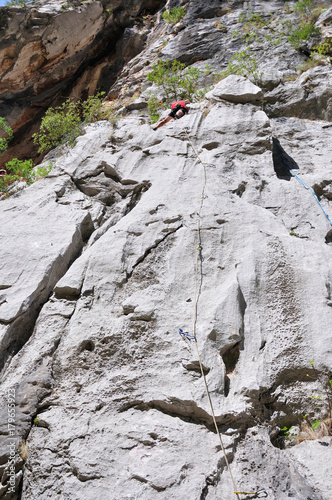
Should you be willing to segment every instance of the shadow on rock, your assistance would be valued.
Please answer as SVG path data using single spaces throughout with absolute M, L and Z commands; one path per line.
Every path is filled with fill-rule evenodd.
M 299 167 L 293 158 L 288 155 L 282 147 L 278 139 L 273 137 L 272 140 L 273 144 L 273 148 L 272 152 L 273 158 L 274 169 L 278 178 L 286 180 L 290 180 L 292 176 L 291 177 L 290 169 L 299 169 Z

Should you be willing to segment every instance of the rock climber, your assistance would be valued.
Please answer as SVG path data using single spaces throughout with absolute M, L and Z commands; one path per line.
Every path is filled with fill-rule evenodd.
M 179 119 L 183 117 L 187 112 L 188 114 L 188 108 L 185 106 L 190 103 L 190 99 L 185 99 L 187 100 L 182 100 L 174 102 L 171 105 L 171 111 L 167 117 L 160 121 L 158 125 L 152 129 L 156 130 L 164 125 L 169 122 L 172 118 L 175 119 Z

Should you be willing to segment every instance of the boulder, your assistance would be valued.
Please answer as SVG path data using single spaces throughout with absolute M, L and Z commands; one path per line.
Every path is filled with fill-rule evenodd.
M 218 101 L 223 100 L 236 103 L 249 103 L 253 102 L 259 103 L 263 100 L 264 95 L 261 89 L 246 78 L 238 75 L 230 75 L 219 82 L 212 90 L 207 93 L 205 97 L 210 100 Z

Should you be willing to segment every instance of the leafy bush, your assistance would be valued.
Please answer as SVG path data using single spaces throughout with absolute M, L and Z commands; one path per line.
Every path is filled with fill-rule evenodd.
M 107 118 L 112 111 L 108 110 L 104 107 L 103 100 L 104 92 L 100 92 L 93 96 L 89 96 L 87 100 L 74 102 L 68 99 L 61 105 L 54 108 L 49 108 L 46 112 L 42 120 L 39 133 L 33 134 L 34 143 L 39 146 L 38 151 L 42 153 L 67 142 L 72 145 L 77 137 L 83 133 L 83 125 Z
M 105 118 L 106 113 L 103 104 L 103 97 L 105 94 L 105 92 L 101 92 L 93 96 L 89 96 L 87 100 L 82 102 L 81 104 L 83 119 L 85 123 L 92 123 L 99 120 Z M 77 106 L 81 105 L 78 101 Z
M 319 56 L 324 56 L 328 54 L 331 50 L 332 45 L 332 41 L 330 40 L 324 40 L 322 43 L 314 47 L 313 46 L 313 50 L 318 52 Z M 310 56 L 311 57 L 313 56 L 313 52 Z
M 319 34 L 320 32 L 318 28 L 316 28 L 313 22 L 302 22 L 299 28 L 292 30 L 288 37 L 288 41 L 292 44 L 295 49 L 298 49 L 303 42 L 308 40 L 315 35 Z
M 42 120 L 39 133 L 33 134 L 34 143 L 39 146 L 38 151 L 42 153 L 68 141 L 71 146 L 77 137 L 82 133 L 82 126 L 80 114 L 77 104 L 67 99 L 63 104 L 55 108 L 49 108 L 46 112 Z
M 5 151 L 7 150 L 9 141 L 13 138 L 13 132 L 10 126 L 8 126 L 5 119 L 1 117 L 0 118 L 0 134 L 5 137 L 0 137 L 0 155 Z
M 6 163 L 6 170 L 10 172 L 13 177 L 16 179 L 14 180 L 25 179 L 29 186 L 33 181 L 33 159 L 27 160 L 20 160 L 15 158 Z
M 249 12 L 242 12 L 239 17 L 238 21 L 241 23 L 244 23 L 244 28 L 262 27 L 268 24 L 259 14 L 251 11 L 247 11 Z
M 6 3 L 7 6 L 15 5 L 19 6 L 26 7 L 29 2 L 29 0 L 11 0 L 7 2 Z
M 308 41 L 312 37 L 320 33 L 319 29 L 314 26 L 320 11 L 321 10 L 313 9 L 314 0 L 300 0 L 294 4 L 294 9 L 298 14 L 300 18 L 298 23 L 293 23 L 289 21 L 284 24 L 285 32 L 288 41 L 292 44 L 295 49 L 299 48 L 303 42 Z M 315 10 L 315 14 L 313 11 Z
M 241 51 L 237 52 L 232 56 L 230 61 L 226 70 L 221 73 L 222 77 L 226 77 L 231 74 L 235 74 L 245 76 L 254 82 L 258 82 L 262 79 L 263 73 L 259 72 L 258 63 L 254 57 L 249 47 L 247 47 Z
M 177 100 L 185 98 L 192 99 L 198 86 L 198 81 L 201 73 L 199 69 L 194 67 L 186 67 L 186 65 L 175 60 L 171 63 L 170 61 L 158 61 L 158 63 L 152 65 L 152 71 L 147 76 L 148 81 L 155 83 L 165 91 L 167 101 Z
M 175 24 L 177 23 L 185 16 L 186 12 L 184 8 L 182 7 L 175 7 L 171 8 L 170 12 L 165 11 L 162 16 L 165 22 L 169 23 L 170 24 Z
M 294 10 L 299 13 L 299 14 L 305 18 L 308 18 L 311 14 L 312 10 L 313 0 L 301 0 L 295 3 Z
M 159 110 L 163 108 L 163 104 L 157 96 L 153 95 L 149 98 L 148 105 L 148 113 L 150 117 L 150 120 L 152 124 L 157 122 L 159 118 L 160 114 Z
M 5 164 L 7 174 L 0 176 L 0 192 L 2 195 L 7 193 L 11 188 L 12 184 L 17 181 L 24 180 L 28 186 L 35 182 L 39 178 L 43 177 L 49 173 L 52 167 L 52 163 L 46 167 L 37 167 L 35 170 L 33 167 L 33 159 L 25 160 L 21 160 L 14 158 Z
M 166 105 L 174 101 L 182 99 L 189 99 L 192 101 L 198 101 L 203 99 L 210 87 L 199 88 L 199 80 L 210 72 L 206 71 L 202 71 L 195 67 L 186 67 L 186 65 L 175 60 L 171 63 L 170 61 L 158 61 L 158 63 L 152 65 L 152 71 L 147 76 L 148 81 L 156 84 L 164 91 L 166 98 Z M 164 108 L 163 102 L 156 96 L 152 95 L 148 102 L 148 111 L 151 119 L 151 123 L 155 123 L 159 119 L 160 110 Z

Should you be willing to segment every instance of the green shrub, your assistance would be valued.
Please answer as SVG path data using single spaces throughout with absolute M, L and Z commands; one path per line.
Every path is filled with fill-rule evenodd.
M 303 42 L 308 40 L 315 35 L 320 34 L 320 29 L 316 28 L 313 22 L 302 22 L 299 28 L 291 32 L 288 37 L 288 41 L 292 44 L 295 49 L 298 49 L 302 43 Z
M 68 99 L 61 105 L 54 108 L 49 108 L 46 112 L 42 120 L 39 133 L 33 134 L 33 142 L 39 146 L 38 151 L 42 153 L 67 142 L 72 145 L 77 137 L 82 134 L 84 125 L 103 119 L 108 119 L 109 115 L 103 104 L 103 100 L 104 92 L 100 92 L 93 96 L 89 96 L 87 100 L 74 102 Z
M 16 5 L 19 6 L 26 7 L 29 2 L 29 0 L 11 0 L 7 2 L 6 1 L 6 6 Z
M 105 118 L 105 110 L 103 106 L 103 97 L 105 94 L 105 92 L 101 92 L 93 96 L 89 96 L 87 100 L 82 102 L 81 104 L 83 119 L 85 123 L 92 123 Z M 79 106 L 79 103 L 76 104 Z
M 318 52 L 319 56 L 323 56 L 327 55 L 330 51 L 331 50 L 332 42 L 331 40 L 324 40 L 322 43 L 314 47 L 313 46 L 313 50 Z M 314 56 L 312 52 L 310 57 Z
M 239 16 L 238 20 L 240 23 L 244 23 L 244 28 L 262 27 L 269 23 L 265 21 L 264 20 L 258 13 L 257 13 L 250 11 L 246 12 L 242 12 Z
M 185 98 L 192 99 L 198 86 L 198 81 L 201 73 L 199 69 L 194 67 L 186 67 L 186 65 L 175 60 L 171 63 L 170 61 L 158 61 L 158 63 L 152 65 L 152 71 L 147 76 L 148 81 L 155 83 L 165 91 L 167 101 L 177 100 Z
M 33 167 L 33 159 L 27 160 L 21 160 L 14 158 L 6 163 L 6 170 L 11 173 L 15 180 L 25 179 L 29 186 L 33 181 L 34 174 Z
M 38 151 L 42 153 L 68 141 L 71 146 L 77 137 L 82 133 L 82 126 L 80 114 L 77 104 L 67 99 L 63 104 L 55 108 L 49 108 L 46 112 L 42 120 L 39 133 L 33 134 L 34 143 L 39 146 Z
M 184 8 L 182 7 L 174 7 L 172 8 L 171 8 L 170 12 L 165 11 L 162 16 L 165 22 L 171 24 L 175 24 L 177 23 L 185 16 L 186 12 Z
M 313 0 L 301 0 L 295 3 L 294 10 L 299 13 L 302 17 L 307 18 L 311 15 L 312 10 L 312 6 L 314 2 Z
M 148 101 L 148 110 L 152 124 L 158 120 L 161 111 L 167 105 L 174 101 L 182 99 L 189 99 L 195 102 L 203 99 L 210 87 L 199 88 L 199 79 L 209 73 L 206 68 L 202 71 L 195 67 L 186 67 L 186 65 L 176 60 L 172 62 L 168 61 L 158 61 L 158 63 L 152 65 L 152 71 L 147 76 L 148 81 L 156 84 L 164 91 L 166 98 L 165 104 L 153 94 Z
M 28 186 L 30 185 L 38 179 L 43 177 L 49 173 L 52 167 L 52 164 L 50 164 L 46 167 L 39 167 L 35 169 L 33 167 L 33 159 L 25 160 L 21 160 L 14 158 L 6 163 L 5 167 L 7 171 L 6 175 L 0 176 L 0 192 L 2 195 L 8 193 L 13 183 L 17 181 L 24 180 Z
M 221 75 L 223 78 L 228 76 L 231 74 L 235 74 L 245 76 L 254 82 L 258 82 L 262 79 L 263 73 L 259 72 L 257 60 L 254 57 L 249 47 L 247 47 L 241 51 L 235 53 L 231 58 L 231 60 L 228 65 L 227 69 L 222 72 Z
M 7 150 L 9 141 L 13 138 L 13 132 L 10 126 L 8 126 L 5 119 L 1 117 L 0 118 L 0 135 L 5 137 L 0 137 L 0 155 L 5 151 Z
M 148 103 L 148 113 L 150 117 L 150 120 L 152 124 L 157 122 L 160 116 L 160 111 L 163 107 L 163 104 L 157 96 L 153 95 L 150 96 Z

